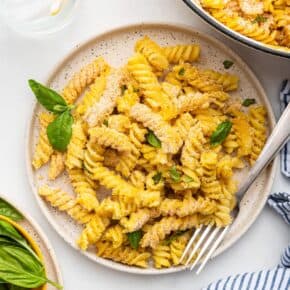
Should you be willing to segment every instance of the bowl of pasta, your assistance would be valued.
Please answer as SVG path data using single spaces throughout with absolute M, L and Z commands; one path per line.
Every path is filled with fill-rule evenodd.
M 236 54 L 219 42 L 184 26 L 155 23 L 127 26 L 106 32 L 77 47 L 51 74 L 45 85 L 30 79 L 29 84 L 38 101 L 34 106 L 27 137 L 27 171 L 36 198 L 47 219 L 66 242 L 97 263 L 122 271 L 143 274 L 158 274 L 175 272 L 186 268 L 178 263 L 182 252 L 193 230 L 201 224 L 214 224 L 222 226 L 232 223 L 231 211 L 236 205 L 235 192 L 257 158 L 275 121 L 271 107 L 261 85 L 247 66 Z M 241 209 L 224 241 L 214 255 L 221 253 L 241 237 L 255 220 L 265 203 L 273 181 L 276 162 L 259 177 L 240 203 Z
M 205 21 L 226 35 L 246 45 L 261 51 L 288 58 L 290 58 L 290 4 L 289 0 L 266 1 L 258 0 L 250 0 L 234 1 L 220 0 L 216 1 L 206 0 L 183 0 L 186 4 L 190 8 Z

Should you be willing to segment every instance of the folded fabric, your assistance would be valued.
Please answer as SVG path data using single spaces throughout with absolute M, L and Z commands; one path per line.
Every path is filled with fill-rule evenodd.
M 290 140 L 283 148 L 280 153 L 281 159 L 281 171 L 285 176 L 290 177 Z M 284 80 L 280 91 L 280 98 L 281 108 L 281 112 L 283 112 L 287 105 L 290 101 L 290 80 Z
M 281 258 L 280 264 L 275 268 L 271 270 L 263 270 L 258 272 L 246 273 L 228 277 L 224 279 L 221 279 L 207 286 L 202 290 L 290 290 L 290 244 L 285 250 Z M 286 193 L 275 193 L 270 196 L 268 200 L 268 204 L 278 213 L 282 216 L 286 223 L 290 226 L 290 194 Z

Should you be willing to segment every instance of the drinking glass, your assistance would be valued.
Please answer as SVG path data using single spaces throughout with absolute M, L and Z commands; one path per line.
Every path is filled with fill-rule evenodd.
M 61 29 L 71 21 L 73 15 L 77 8 L 78 0 L 0 0 L 0 15 L 6 24 L 14 30 L 23 34 L 30 35 L 38 35 L 52 33 Z

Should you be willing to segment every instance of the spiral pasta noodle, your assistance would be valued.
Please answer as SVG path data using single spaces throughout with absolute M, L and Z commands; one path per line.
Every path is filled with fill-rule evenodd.
M 33 157 L 32 164 L 35 169 L 38 169 L 46 163 L 48 162 L 53 152 L 53 149 L 49 142 L 46 132 L 46 131 L 48 124 L 54 120 L 54 116 L 52 114 L 46 113 L 40 113 L 39 117 L 40 129 L 38 140 Z
M 80 71 L 75 74 L 64 89 L 62 94 L 67 103 L 70 104 L 74 103 L 75 101 L 80 95 L 87 85 L 91 84 L 97 77 L 107 69 L 107 65 L 103 58 L 99 56 L 96 60 L 82 68 Z
M 57 189 L 42 182 L 38 193 L 48 204 L 72 218 L 82 228 L 76 242 L 79 248 L 84 251 L 96 248 L 96 253 L 99 257 L 132 266 L 144 268 L 152 266 L 158 269 L 179 266 L 182 254 L 193 232 L 202 225 L 207 226 L 224 227 L 232 223 L 231 213 L 236 206 L 238 183 L 235 179 L 237 171 L 252 165 L 259 156 L 267 137 L 267 119 L 265 107 L 252 101 L 248 107 L 235 92 L 239 85 L 238 77 L 221 70 L 215 71 L 200 64 L 191 64 L 199 60 L 200 46 L 196 44 L 161 46 L 147 35 L 135 44 L 135 53 L 122 68 L 112 68 L 100 57 L 75 75 L 64 90 L 67 102 L 72 103 L 78 98 L 75 108 L 71 109 L 73 117 L 72 136 L 65 152 L 59 152 L 51 147 L 46 133 L 48 124 L 54 120 L 54 115 L 46 113 L 39 114 L 40 127 L 33 160 L 33 167 L 37 169 L 43 166 L 39 173 L 47 173 L 50 184 L 64 180 L 63 188 Z M 241 8 L 246 11 L 245 1 L 202 0 L 204 5 L 210 9 L 225 13 L 230 9 L 239 14 Z M 281 28 L 280 37 L 284 35 L 286 17 L 279 10 L 289 0 L 277 0 L 270 2 L 265 1 L 262 8 L 276 16 L 275 20 Z M 259 5 L 250 9 L 260 9 Z

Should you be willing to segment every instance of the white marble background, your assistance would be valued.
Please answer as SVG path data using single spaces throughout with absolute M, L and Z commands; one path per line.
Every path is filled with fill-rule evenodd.
M 1 136 L 0 149 L 0 192 L 10 196 L 13 200 L 31 214 L 44 230 L 49 238 L 56 252 L 65 282 L 65 289 L 71 290 L 108 289 L 128 290 L 145 289 L 157 290 L 179 289 L 188 290 L 199 289 L 211 281 L 230 274 L 272 267 L 278 263 L 281 251 L 289 242 L 289 229 L 273 211 L 266 207 L 250 230 L 230 249 L 210 263 L 205 270 L 198 277 L 188 271 L 164 276 L 140 276 L 116 272 L 93 263 L 69 247 L 56 233 L 44 218 L 33 197 L 26 175 L 24 154 L 25 150 L 25 134 L 30 116 L 30 112 L 33 99 L 27 85 L 27 79 L 32 78 L 44 81 L 53 66 L 78 44 L 95 35 L 108 29 L 131 23 L 160 21 L 180 23 L 190 25 L 223 41 L 240 55 L 249 65 L 260 80 L 267 92 L 277 117 L 279 113 L 278 94 L 280 84 L 283 79 L 290 76 L 290 59 L 284 59 L 257 52 L 232 41 L 223 36 L 203 22 L 189 10 L 181 0 L 82 0 L 77 14 L 72 24 L 61 31 L 44 39 L 30 39 L 17 35 L 0 22 L 0 69 L 1 95 L 0 114 L 1 118 L 0 127 Z M 273 191 L 285 191 L 290 190 L 290 182 L 277 171 Z

